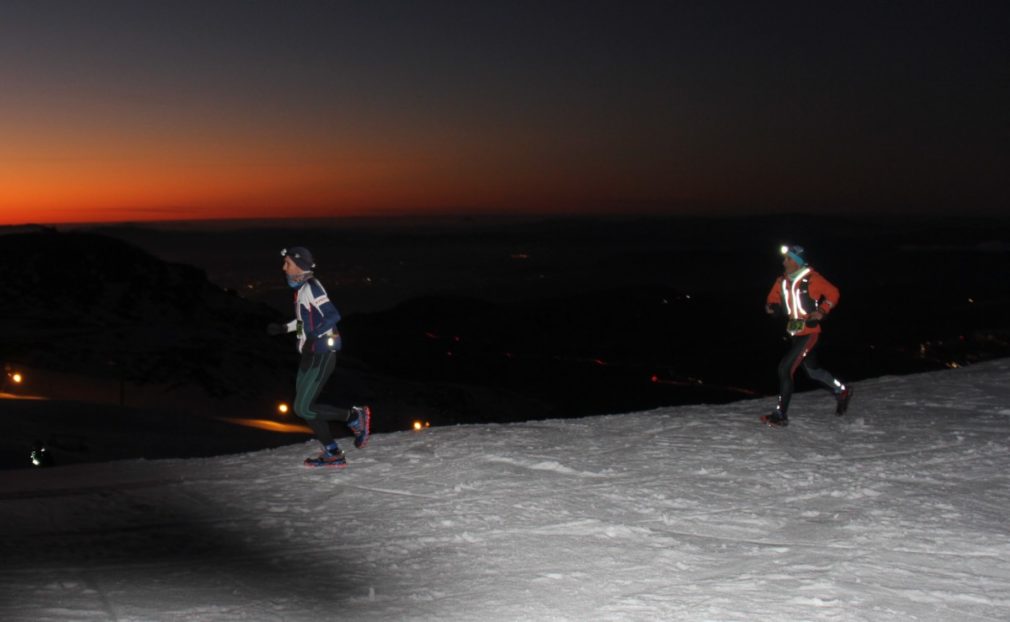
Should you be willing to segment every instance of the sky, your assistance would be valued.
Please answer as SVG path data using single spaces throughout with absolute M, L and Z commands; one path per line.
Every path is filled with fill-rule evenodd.
M 0 8 L 0 224 L 451 213 L 715 213 L 806 212 L 995 213 L 1006 209 L 1010 196 L 1002 177 L 1010 165 L 1010 40 L 1008 12 L 999 2 L 788 3 L 710 2 L 396 2 L 236 1 L 76 2 L 7 0 Z
M 301 460 L 318 452 L 318 443 L 292 441 L 276 449 L 208 458 L 62 464 L 48 469 L 0 470 L 0 619 L 11 622 L 138 620 L 183 622 L 340 621 L 629 622 L 677 621 L 822 622 L 992 621 L 1010 619 L 1010 511 L 1009 359 L 924 375 L 887 377 L 857 383 L 854 404 L 844 418 L 832 416 L 833 400 L 823 391 L 797 395 L 789 428 L 770 429 L 756 420 L 774 398 L 570 420 L 545 420 L 506 425 L 465 425 L 376 434 L 362 451 L 348 445 L 346 470 L 306 469 Z M 16 417 L 35 423 L 55 408 L 47 402 L 22 400 Z M 133 434 L 151 435 L 151 428 L 137 425 Z M 177 442 L 189 441 L 179 420 Z

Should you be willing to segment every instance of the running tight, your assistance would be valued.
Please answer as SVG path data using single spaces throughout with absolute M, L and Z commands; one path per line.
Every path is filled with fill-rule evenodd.
M 808 377 L 822 385 L 827 389 L 837 394 L 842 384 L 828 371 L 818 367 L 813 350 L 818 341 L 819 334 L 815 333 L 792 338 L 792 346 L 778 366 L 779 388 L 778 410 L 786 415 L 794 388 L 794 379 L 797 368 L 802 367 Z
M 348 422 L 351 412 L 345 408 L 339 408 L 317 402 L 322 390 L 334 371 L 338 354 L 334 352 L 303 352 L 296 380 L 294 410 L 297 415 L 306 421 L 324 447 L 335 441 L 329 426 L 330 421 Z

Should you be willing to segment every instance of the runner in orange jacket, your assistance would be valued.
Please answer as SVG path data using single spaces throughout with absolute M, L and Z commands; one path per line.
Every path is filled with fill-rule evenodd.
M 794 378 L 797 368 L 802 367 L 808 376 L 832 392 L 837 400 L 836 415 L 845 414 L 853 391 L 831 374 L 818 366 L 813 352 L 821 332 L 821 322 L 837 305 L 839 298 L 839 290 L 807 264 L 802 246 L 782 246 L 784 274 L 777 279 L 766 298 L 766 312 L 770 314 L 783 313 L 787 318 L 786 330 L 790 336 L 791 347 L 779 364 L 778 371 L 780 390 L 776 409 L 769 415 L 761 416 L 762 421 L 774 426 L 788 426 L 788 409 L 794 386 Z

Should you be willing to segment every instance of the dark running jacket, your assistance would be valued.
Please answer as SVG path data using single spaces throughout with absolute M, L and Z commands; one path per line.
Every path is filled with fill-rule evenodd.
M 298 352 L 333 352 L 340 351 L 342 344 L 337 325 L 341 318 L 340 314 L 317 279 L 309 277 L 296 291 L 294 297 L 296 318 L 286 325 L 287 332 L 298 332 Z

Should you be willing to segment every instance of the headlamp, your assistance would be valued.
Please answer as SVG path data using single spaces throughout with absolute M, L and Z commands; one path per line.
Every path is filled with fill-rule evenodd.
M 798 265 L 803 266 L 807 263 L 803 256 L 804 252 L 804 247 L 793 245 L 781 245 L 780 250 L 781 254 L 790 258 L 798 264 Z

